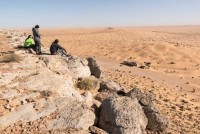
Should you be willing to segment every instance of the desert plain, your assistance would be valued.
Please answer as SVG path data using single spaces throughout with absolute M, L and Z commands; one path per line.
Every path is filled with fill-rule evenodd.
M 130 90 L 135 87 L 139 88 L 144 92 L 153 92 L 156 96 L 155 105 L 160 109 L 161 113 L 169 119 L 170 123 L 167 133 L 187 134 L 200 133 L 200 26 L 161 26 L 159 27 L 119 27 L 97 28 L 50 28 L 46 29 L 41 27 L 40 31 L 42 35 L 41 42 L 46 47 L 50 47 L 51 44 L 55 39 L 59 39 L 61 45 L 66 49 L 68 53 L 82 57 L 94 57 L 104 69 L 106 78 L 114 81 L 123 87 L 127 90 Z M 135 62 L 137 66 L 132 67 L 122 64 L 124 61 Z M 29 29 L 19 29 L 19 31 L 27 33 L 25 35 L 31 34 L 31 28 Z M 7 40 L 5 39 L 0 45 L 1 49 L 9 49 L 3 45 Z M 147 62 L 149 66 L 145 66 Z M 143 69 L 139 67 L 144 66 Z
M 103 68 L 105 69 L 106 75 L 109 79 L 114 81 L 128 89 L 135 87 L 139 88 L 143 91 L 149 91 L 156 94 L 156 104 L 164 115 L 170 119 L 170 125 L 169 132 L 174 133 L 200 133 L 200 26 L 166 26 L 162 27 L 133 27 L 117 28 L 113 27 L 103 28 L 88 28 L 66 29 L 41 29 L 42 39 L 43 46 L 49 47 L 54 40 L 55 39 L 59 39 L 62 46 L 70 53 L 84 57 L 95 57 Z M 136 62 L 139 66 L 145 63 L 151 63 L 149 68 L 143 69 L 136 67 L 131 67 L 120 64 L 124 61 Z

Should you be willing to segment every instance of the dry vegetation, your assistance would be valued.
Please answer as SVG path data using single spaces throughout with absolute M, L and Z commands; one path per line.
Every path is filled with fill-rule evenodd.
M 93 90 L 97 87 L 98 81 L 94 79 L 88 78 L 84 78 L 86 79 L 80 79 L 82 80 L 78 81 L 77 86 L 79 89 L 84 90 Z
M 12 62 L 18 62 L 22 60 L 23 59 L 19 56 L 15 54 L 4 54 L 6 55 L 0 56 L 0 63 L 5 62 L 3 63 Z

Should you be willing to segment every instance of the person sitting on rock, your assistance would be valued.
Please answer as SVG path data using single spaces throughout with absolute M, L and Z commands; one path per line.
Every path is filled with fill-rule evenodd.
M 60 45 L 58 44 L 59 40 L 57 38 L 52 44 L 50 47 L 50 51 L 52 55 L 61 54 L 63 57 L 63 55 L 68 56 L 67 53 L 68 52 L 64 49 L 66 48 L 64 48 Z
M 33 48 L 34 50 L 35 46 L 35 43 L 31 35 L 29 35 L 25 40 L 24 47 L 27 48 Z

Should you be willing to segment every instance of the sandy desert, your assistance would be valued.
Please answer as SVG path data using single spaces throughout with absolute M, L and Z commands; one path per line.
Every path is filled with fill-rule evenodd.
M 60 40 L 60 44 L 64 46 L 68 52 L 79 56 L 88 57 L 95 57 L 100 63 L 106 71 L 108 78 L 129 89 L 133 87 L 138 87 L 144 91 L 151 91 L 157 95 L 157 101 L 156 103 L 162 111 L 171 121 L 171 127 L 168 129 L 174 133 L 200 133 L 200 64 L 200 26 L 167 26 L 163 27 L 136 27 L 114 28 L 88 28 L 66 29 L 41 29 L 42 39 L 43 45 L 49 47 L 55 38 Z M 120 64 L 124 61 L 131 61 L 135 62 L 139 65 L 144 65 L 146 61 L 150 63 L 150 67 L 143 69 L 135 67 L 130 67 Z M 23 31 L 30 33 L 29 29 Z
M 92 28 L 78 28 L 74 29 L 66 28 L 59 28 L 47 29 L 39 28 L 42 35 L 42 44 L 48 48 L 55 39 L 59 39 L 61 45 L 71 54 L 83 57 L 94 57 L 104 69 L 106 78 L 117 83 L 128 91 L 134 87 L 138 87 L 144 92 L 151 92 L 156 95 L 155 105 L 160 109 L 161 113 L 170 120 L 170 126 L 166 132 L 169 134 L 196 134 L 200 133 L 200 26 L 165 26 L 161 27 L 126 27 Z M 0 46 L 2 51 L 8 49 L 4 44 L 9 41 L 1 36 L 2 40 Z M 135 62 L 137 66 L 132 67 L 122 64 L 124 61 Z M 31 28 L 29 29 L 17 29 L 20 31 L 26 33 L 26 35 L 31 34 Z
M 64 46 L 68 52 L 79 56 L 88 57 L 95 57 L 100 63 L 106 71 L 108 78 L 129 89 L 133 87 L 138 87 L 144 91 L 150 91 L 156 94 L 157 98 L 156 104 L 161 109 L 162 113 L 170 119 L 171 123 L 169 130 L 172 133 L 200 133 L 200 64 L 200 26 L 167 26 L 165 27 L 140 27 L 132 28 L 134 27 L 118 28 L 98 28 L 56 29 L 41 29 L 42 39 L 42 43 L 48 47 L 56 39 L 60 39 L 60 44 Z M 142 69 L 135 67 L 130 67 L 120 64 L 124 61 L 131 61 L 135 62 L 139 65 L 143 65 L 145 61 L 151 63 L 150 67 L 146 69 Z

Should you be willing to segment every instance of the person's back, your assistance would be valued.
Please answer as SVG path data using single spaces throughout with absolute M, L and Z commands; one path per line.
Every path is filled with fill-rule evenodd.
M 67 53 L 65 49 L 61 46 L 58 44 L 59 40 L 57 38 L 52 44 L 50 47 L 50 51 L 52 55 L 58 54 L 59 52 L 60 49 L 60 52 L 64 53 Z M 64 51 L 65 52 L 63 52 L 63 51 Z
M 50 48 L 51 55 L 52 54 L 56 54 L 58 49 L 57 46 L 58 44 L 53 42 Z
M 30 34 L 26 40 L 25 39 L 24 47 L 27 48 L 33 46 L 31 45 L 35 45 L 35 43 Z

